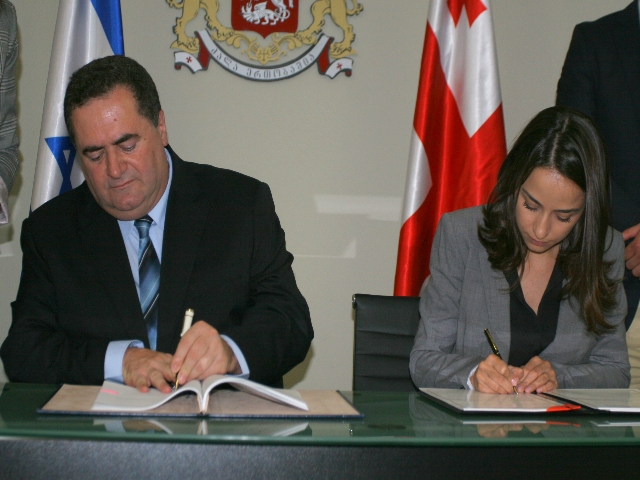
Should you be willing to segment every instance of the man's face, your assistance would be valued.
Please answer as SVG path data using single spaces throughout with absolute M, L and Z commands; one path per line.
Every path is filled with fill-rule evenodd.
M 72 111 L 71 120 L 75 133 L 75 143 L 81 167 L 89 188 L 97 202 L 107 213 L 120 220 L 132 220 L 143 217 L 155 206 L 164 193 L 168 180 L 169 168 L 164 149 L 168 142 L 164 114 L 160 110 L 157 127 L 139 113 L 136 100 L 130 90 L 124 87 L 116 87 L 107 96 L 93 99 L 83 106 Z

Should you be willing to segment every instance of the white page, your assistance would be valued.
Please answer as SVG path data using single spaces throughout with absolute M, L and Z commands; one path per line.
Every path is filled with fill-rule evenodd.
M 557 389 L 547 393 L 596 409 L 624 413 L 640 413 L 640 390 L 636 389 Z
M 263 398 L 303 410 L 308 411 L 309 409 L 307 405 L 302 399 L 298 391 L 292 390 L 277 389 L 265 386 L 252 381 L 237 377 L 218 375 L 213 375 L 204 380 L 202 384 L 203 397 L 207 399 L 204 410 L 208 404 L 208 395 L 212 389 L 223 384 L 228 384 L 241 391 Z
M 450 405 L 457 409 L 467 412 L 546 412 L 549 407 L 555 407 L 563 404 L 554 400 L 533 394 L 507 394 L 503 395 L 499 394 L 481 393 L 481 392 L 458 389 L 420 388 L 421 391 Z
M 91 410 L 132 412 L 149 410 L 157 407 L 167 402 L 172 398 L 185 392 L 192 392 L 200 396 L 201 388 L 201 382 L 194 380 L 184 385 L 177 390 L 170 393 L 165 394 L 154 388 L 150 388 L 148 392 L 144 393 L 140 392 L 136 388 L 109 381 L 104 382 L 96 399 L 91 408 Z

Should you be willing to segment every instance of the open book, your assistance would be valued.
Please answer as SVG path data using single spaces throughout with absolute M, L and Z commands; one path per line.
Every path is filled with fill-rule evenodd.
M 213 375 L 202 381 L 195 380 L 187 383 L 171 393 L 164 394 L 154 388 L 145 393 L 140 392 L 136 388 L 109 381 L 104 382 L 91 409 L 97 411 L 138 412 L 154 409 L 166 403 L 175 397 L 188 392 L 194 393 L 196 397 L 193 401 L 197 400 L 199 412 L 205 414 L 208 409 L 210 394 L 212 390 L 221 385 L 228 384 L 241 391 L 272 401 L 307 411 L 309 410 L 307 405 L 302 399 L 297 391 L 271 388 L 255 382 L 241 378 L 221 375 Z
M 226 419 L 249 418 L 266 418 L 288 420 L 315 418 L 363 418 L 362 414 L 336 390 L 307 390 L 297 391 L 271 388 L 251 381 L 229 376 L 212 376 L 201 382 L 193 381 L 170 393 L 164 394 L 155 389 L 142 393 L 135 388 L 112 382 L 105 381 L 102 386 L 64 384 L 37 412 L 41 414 L 146 417 L 201 417 Z M 220 385 L 231 385 L 234 389 L 214 389 Z

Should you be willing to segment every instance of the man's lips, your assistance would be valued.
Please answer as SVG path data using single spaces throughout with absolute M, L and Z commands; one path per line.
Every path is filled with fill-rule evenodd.
M 110 188 L 115 190 L 122 189 L 126 188 L 133 183 L 133 180 L 130 180 L 116 185 L 112 185 Z

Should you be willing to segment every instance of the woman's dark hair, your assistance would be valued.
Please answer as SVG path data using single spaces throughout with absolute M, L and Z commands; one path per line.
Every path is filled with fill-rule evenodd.
M 129 89 L 136 100 L 139 114 L 149 120 L 154 126 L 158 125 L 159 114 L 161 107 L 157 89 L 150 75 L 137 61 L 124 56 L 114 55 L 97 59 L 85 65 L 73 73 L 71 77 L 65 93 L 64 104 L 64 119 L 71 139 L 75 144 L 75 137 L 71 117 L 73 111 L 77 108 L 81 107 L 93 99 L 106 96 L 117 87 L 123 87 Z
M 613 327 L 605 320 L 605 314 L 612 310 L 616 303 L 615 292 L 616 282 L 610 279 L 608 275 L 613 263 L 604 261 L 605 242 L 610 221 L 609 198 L 609 168 L 601 137 L 589 117 L 571 108 L 558 106 L 545 109 L 536 115 L 520 133 L 499 171 L 497 183 L 490 197 L 489 203 L 483 207 L 484 223 L 478 227 L 478 237 L 487 251 L 492 268 L 505 272 L 519 271 L 524 264 L 528 251 L 517 225 L 515 216 L 520 188 L 535 168 L 548 168 L 556 171 L 579 186 L 585 193 L 585 207 L 582 216 L 560 246 L 558 264 L 566 280 L 561 297 L 574 299 L 573 306 L 584 320 L 589 331 L 599 334 Z

